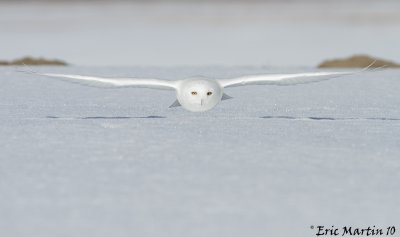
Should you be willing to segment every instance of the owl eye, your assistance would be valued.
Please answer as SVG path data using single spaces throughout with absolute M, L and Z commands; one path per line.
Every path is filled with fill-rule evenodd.
M 213 95 L 212 94 L 212 92 L 207 92 L 207 96 Z
M 193 95 L 197 95 L 197 92 L 196 91 L 192 91 L 191 94 Z

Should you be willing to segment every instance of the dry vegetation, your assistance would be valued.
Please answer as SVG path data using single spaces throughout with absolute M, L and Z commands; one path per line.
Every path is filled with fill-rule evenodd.
M 394 62 L 373 57 L 365 55 L 355 55 L 353 56 L 348 58 L 329 60 L 327 60 L 321 63 L 318 67 L 321 68 L 363 68 L 368 66 L 372 63 L 374 62 L 374 63 L 371 67 L 377 68 L 378 67 L 398 68 L 400 65 Z
M 1 61 L 0 59 L 0 65 L 4 66 L 19 65 L 49 65 L 66 66 L 67 64 L 66 62 L 59 60 L 55 59 L 35 58 L 29 57 L 25 57 L 23 58 L 10 61 Z

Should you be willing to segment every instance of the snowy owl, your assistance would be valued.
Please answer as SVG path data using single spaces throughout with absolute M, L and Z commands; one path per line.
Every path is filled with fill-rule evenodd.
M 24 71 L 22 72 L 48 77 L 61 79 L 90 86 L 110 88 L 116 88 L 135 87 L 157 89 L 176 91 L 176 100 L 169 108 L 181 106 L 187 110 L 194 112 L 202 112 L 210 110 L 216 106 L 220 101 L 232 98 L 225 93 L 226 88 L 250 85 L 292 85 L 310 83 L 353 74 L 358 72 L 316 72 L 288 74 L 273 74 L 251 75 L 228 79 L 211 79 L 199 77 L 180 80 L 167 80 L 157 79 L 135 78 L 111 78 L 77 75 L 42 73 Z

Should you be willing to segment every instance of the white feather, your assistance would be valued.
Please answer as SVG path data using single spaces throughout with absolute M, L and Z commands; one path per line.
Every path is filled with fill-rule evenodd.
M 88 76 L 78 75 L 58 74 L 48 73 L 38 73 L 34 72 L 24 71 L 25 73 L 29 73 L 47 77 L 62 79 L 63 80 L 90 86 L 100 87 L 107 88 L 115 88 L 132 87 L 149 88 L 154 89 L 173 90 L 177 90 L 177 82 L 173 81 L 157 79 L 127 78 L 109 78 Z
M 287 85 L 292 85 L 309 83 L 321 81 L 339 77 L 360 73 L 368 70 L 375 62 L 375 61 L 368 66 L 363 69 L 358 71 L 348 72 L 314 72 L 306 73 L 288 74 L 252 75 L 235 78 L 229 79 L 219 79 L 218 81 L 222 88 L 231 87 L 249 85 L 278 85 L 282 86 Z
M 230 87 L 242 86 L 247 85 L 289 85 L 302 84 L 320 81 L 342 76 L 350 75 L 355 72 L 314 72 L 312 73 L 285 74 L 263 75 L 252 75 L 229 79 L 219 79 L 218 81 L 223 88 Z

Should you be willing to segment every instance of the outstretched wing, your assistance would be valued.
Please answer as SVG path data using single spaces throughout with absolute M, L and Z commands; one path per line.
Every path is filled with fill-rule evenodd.
M 259 75 L 252 75 L 229 79 L 219 79 L 218 81 L 222 87 L 226 88 L 227 87 L 232 87 L 248 85 L 282 85 L 280 86 L 289 85 L 302 84 L 315 82 L 334 78 L 349 75 L 354 74 L 354 72 L 312 72 L 310 73 L 284 74 Z
M 286 74 L 282 74 L 260 75 L 252 75 L 229 79 L 219 79 L 218 81 L 223 88 L 230 87 L 242 86 L 247 85 L 282 85 L 280 86 L 289 85 L 303 84 L 321 81 L 344 76 L 351 75 L 363 72 L 368 70 L 376 61 L 374 61 L 368 66 L 363 69 L 358 71 L 348 72 L 312 72 L 308 73 Z M 378 67 L 377 70 L 384 67 Z
M 42 76 L 60 79 L 71 82 L 90 86 L 108 88 L 138 87 L 145 88 L 157 89 L 170 90 L 174 90 L 178 87 L 176 81 L 172 81 L 157 79 L 152 79 L 130 78 L 112 78 L 98 77 L 78 75 L 61 74 L 45 73 L 41 73 L 26 71 L 19 71 L 22 72 Z

